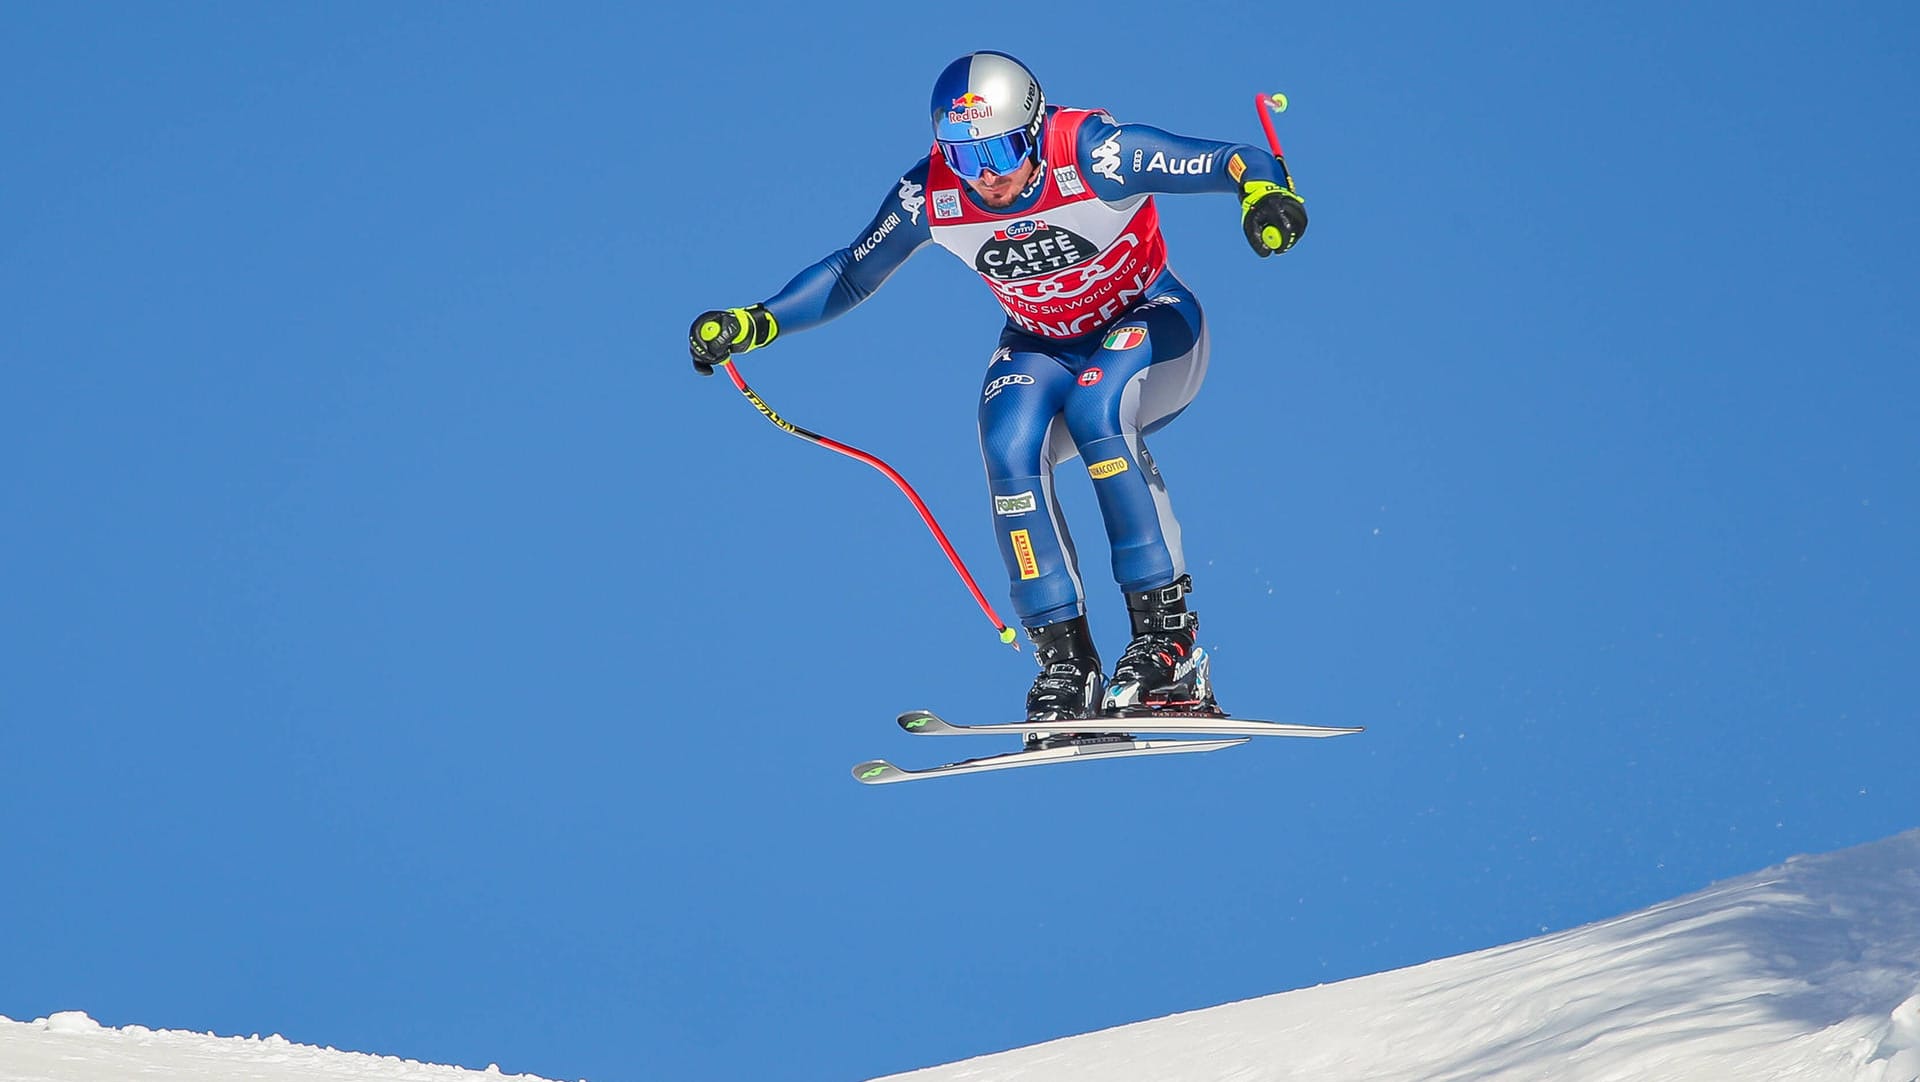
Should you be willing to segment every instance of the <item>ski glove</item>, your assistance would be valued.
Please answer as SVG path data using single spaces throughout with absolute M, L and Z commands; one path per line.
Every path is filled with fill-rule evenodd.
M 1283 160 L 1276 158 L 1280 168 L 1281 183 L 1266 181 L 1250 181 L 1242 186 L 1243 229 L 1252 248 L 1261 258 L 1290 249 L 1307 228 L 1307 217 L 1303 201 L 1294 190 Z
M 764 306 L 757 304 L 744 308 L 708 311 L 697 317 L 690 330 L 689 341 L 692 362 L 699 375 L 712 376 L 715 365 L 724 364 L 734 355 L 767 345 L 777 336 L 778 328 L 775 319 Z

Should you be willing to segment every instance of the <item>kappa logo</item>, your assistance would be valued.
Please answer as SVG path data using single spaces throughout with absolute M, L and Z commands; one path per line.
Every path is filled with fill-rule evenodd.
M 1013 516 L 1031 513 L 1037 509 L 1037 501 L 1034 492 L 1030 490 L 1015 495 L 994 497 L 996 515 Z
M 1022 385 L 1031 385 L 1035 383 L 1035 377 L 1022 373 L 1014 373 L 998 377 L 993 380 L 986 386 L 983 396 L 983 402 L 992 400 L 1008 387 Z
M 1088 469 L 1091 477 L 1096 480 L 1106 479 L 1128 471 L 1129 465 L 1126 459 L 1122 457 L 1117 457 L 1090 465 Z
M 1121 151 L 1118 135 L 1116 134 L 1094 148 L 1092 155 L 1094 171 L 1116 184 L 1124 185 L 1125 181 L 1120 174 L 1120 159 Z
M 916 224 L 919 220 L 919 215 L 925 201 L 921 193 L 925 190 L 923 186 L 903 176 L 897 193 L 902 210 L 908 213 L 910 220 Z
M 1022 580 L 1037 579 L 1040 574 L 1029 531 L 1025 529 L 1013 531 L 1009 534 L 1019 575 Z
M 933 209 L 933 217 L 937 219 L 949 219 L 961 217 L 963 213 L 958 189 L 941 189 L 932 191 Z

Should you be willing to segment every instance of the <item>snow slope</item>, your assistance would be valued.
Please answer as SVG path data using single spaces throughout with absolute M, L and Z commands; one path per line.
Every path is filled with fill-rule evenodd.
M 134 1079 L 167 1082 L 487 1082 L 505 1082 L 509 1079 L 549 1082 L 531 1075 L 504 1075 L 495 1067 L 478 1071 L 292 1043 L 279 1036 L 242 1038 L 132 1026 L 117 1028 L 103 1027 L 81 1011 L 66 1011 L 29 1023 L 0 1019 L 0 1082 L 129 1082 Z
M 921 1082 L 965 1079 L 1128 1082 L 1293 1080 L 1661 1080 L 1920 1082 L 1920 829 L 1872 844 L 1791 861 L 1634 914 L 1541 938 L 1401 970 L 1182 1014 L 896 1076 Z M 102 1027 L 81 1012 L 63 1012 L 30 1023 L 0 1019 L 0 1082 L 118 1082 L 131 1078 L 207 1082 L 496 1082 L 511 1076 L 292 1044 L 282 1039 Z
M 1377 975 L 1192 1012 L 891 1077 L 925 1082 L 972 1079 L 1125 1082 L 1172 1079 L 1259 1082 L 1366 1079 L 1370 1082 L 1468 1080 L 1684 1080 L 1912 1082 L 1920 1078 L 1920 829 L 1879 842 L 1820 856 L 1802 857 L 1633 914 L 1529 941 Z

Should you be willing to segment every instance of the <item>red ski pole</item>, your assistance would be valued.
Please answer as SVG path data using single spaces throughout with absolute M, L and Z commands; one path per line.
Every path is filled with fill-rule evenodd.
M 1275 157 L 1284 157 L 1272 118 L 1273 113 L 1285 112 L 1287 105 L 1287 97 L 1282 93 L 1277 93 L 1256 95 L 1256 101 L 1269 146 Z
M 806 441 L 858 460 L 881 472 L 896 485 L 912 504 L 983 612 L 994 625 L 1002 642 L 1019 650 L 1016 632 L 999 618 L 923 500 L 898 472 L 876 456 L 821 435 L 787 421 L 770 408 L 765 401 L 752 390 L 738 371 L 737 363 L 730 361 L 720 362 L 736 387 L 759 412 L 779 428 Z

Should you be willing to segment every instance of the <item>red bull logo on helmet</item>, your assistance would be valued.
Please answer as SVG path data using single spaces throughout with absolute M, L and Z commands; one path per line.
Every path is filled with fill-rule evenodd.
M 959 125 L 967 125 L 993 116 L 993 108 L 984 97 L 969 91 L 953 100 L 947 118 L 948 123 Z

